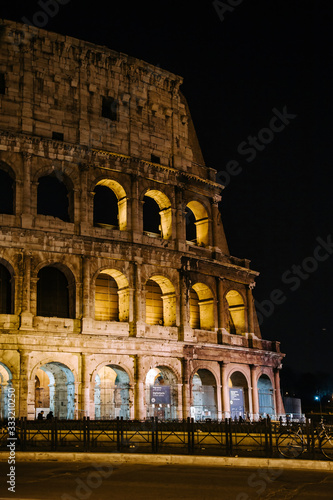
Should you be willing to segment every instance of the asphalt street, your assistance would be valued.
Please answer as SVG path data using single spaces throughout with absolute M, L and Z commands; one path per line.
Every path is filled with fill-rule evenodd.
M 244 468 L 222 467 L 211 468 L 195 466 L 158 465 L 104 464 L 66 462 L 24 462 L 16 464 L 15 476 L 15 493 L 7 490 L 6 482 L 9 469 L 8 463 L 0 462 L 1 484 L 0 499 L 66 500 L 88 500 L 92 499 L 105 500 L 116 498 L 123 500 L 177 499 L 206 500 L 245 500 L 258 499 L 281 500 L 297 500 L 332 499 L 333 483 L 333 473 L 302 470 Z

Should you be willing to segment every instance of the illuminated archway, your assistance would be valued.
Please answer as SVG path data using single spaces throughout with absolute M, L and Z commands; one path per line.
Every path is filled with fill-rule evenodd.
M 239 292 L 235 290 L 230 290 L 226 295 L 226 299 L 228 304 L 229 318 L 229 332 L 232 334 L 240 334 L 240 335 L 245 333 L 245 307 L 243 299 Z
M 129 290 L 128 281 L 124 274 L 115 269 L 105 269 L 96 277 L 95 292 L 95 319 L 102 321 L 119 321 L 124 322 L 128 321 L 129 313 Z
M 129 419 L 130 415 L 129 390 L 130 385 L 129 377 L 125 370 L 116 365 L 106 365 L 97 372 L 95 379 L 95 389 L 94 393 L 95 407 L 95 419 L 114 419 L 118 417 L 122 417 L 125 419 Z
M 235 371 L 229 378 L 229 385 L 230 407 L 230 412 L 231 418 L 235 419 L 239 419 L 240 416 L 244 420 L 249 410 L 249 403 L 248 384 L 245 375 L 239 371 Z
M 198 328 L 204 330 L 214 330 L 215 326 L 214 313 L 214 300 L 212 292 L 208 286 L 202 283 L 197 283 L 192 286 L 190 293 L 190 326 L 193 328 Z
M 197 421 L 204 420 L 208 418 L 213 420 L 217 419 L 217 390 L 215 377 L 208 369 L 200 369 L 193 375 L 192 384 L 192 393 L 191 416 Z
M 146 292 L 146 323 L 152 325 L 176 326 L 176 298 L 174 286 L 169 279 L 163 276 L 153 276 L 147 281 L 145 286 Z
M 9 396 L 11 392 L 12 384 L 12 374 L 8 367 L 4 364 L 0 362 L 0 419 L 4 418 L 8 418 L 8 404 Z
M 187 242 L 194 244 L 198 246 L 204 246 L 204 247 L 209 245 L 209 222 L 206 208 L 199 202 L 194 200 L 188 203 L 186 207 L 186 238 Z
M 111 227 L 123 230 L 127 230 L 127 199 L 125 190 L 118 182 L 110 179 L 103 179 L 96 183 L 94 194 L 94 225 Z
M 43 410 L 45 415 L 51 410 L 54 416 L 60 419 L 74 419 L 75 411 L 75 384 L 74 375 L 70 369 L 64 364 L 57 362 L 49 362 L 40 367 L 36 372 L 35 379 L 35 404 L 36 418 L 39 412 Z
M 172 236 L 172 212 L 171 203 L 168 197 L 160 191 L 156 190 L 149 190 L 145 193 L 143 211 L 143 230 L 148 233 L 157 234 L 164 239 L 170 239 Z M 149 201 L 153 199 L 153 203 Z
M 149 370 L 149 371 L 146 377 L 146 396 L 147 418 L 156 417 L 162 420 L 171 420 L 177 418 L 178 402 L 178 393 L 177 378 L 174 372 L 170 368 L 163 366 L 158 366 Z
M 266 417 L 267 415 L 271 416 L 275 414 L 274 405 L 274 396 L 273 387 L 270 378 L 264 374 L 260 376 L 257 384 L 259 401 L 259 412 L 261 416 Z

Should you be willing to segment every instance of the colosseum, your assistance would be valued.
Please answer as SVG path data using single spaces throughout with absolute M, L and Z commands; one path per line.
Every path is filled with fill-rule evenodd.
M 262 415 L 278 415 L 284 413 L 278 375 L 283 357 L 279 342 L 262 340 L 251 293 L 258 273 L 250 269 L 249 260 L 230 256 L 221 218 L 220 207 L 222 186 L 216 182 L 216 170 L 205 165 L 186 100 L 181 91 L 182 77 L 124 54 L 80 40 L 2 19 L 0 34 L 0 344 L 1 417 L 7 417 L 9 395 L 15 390 L 17 416 L 34 419 L 42 409 L 64 419 L 88 417 L 92 419 L 145 419 L 153 416 L 166 420 L 192 417 L 197 420 L 245 416 L 256 420 Z

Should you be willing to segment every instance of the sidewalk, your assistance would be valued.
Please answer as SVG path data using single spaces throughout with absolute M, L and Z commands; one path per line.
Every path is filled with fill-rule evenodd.
M 219 457 L 188 455 L 141 454 L 105 453 L 38 452 L 16 452 L 16 462 L 22 462 L 31 461 L 36 462 L 40 461 L 77 462 L 98 462 L 116 464 L 122 463 L 131 464 L 156 465 L 189 465 L 205 467 L 223 467 L 274 468 L 312 470 L 333 472 L 333 461 L 283 459 L 261 458 L 231 457 Z M 0 452 L 0 462 L 6 462 L 8 459 L 8 452 Z

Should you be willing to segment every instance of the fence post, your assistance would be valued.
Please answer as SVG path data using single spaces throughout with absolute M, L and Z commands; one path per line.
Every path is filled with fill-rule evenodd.
M 310 423 L 309 418 L 306 418 L 306 436 L 307 448 L 307 452 L 309 452 L 310 454 L 311 449 L 311 445 L 310 428 Z
M 152 453 L 155 453 L 155 418 L 153 417 L 151 417 L 151 437 L 152 449 Z
M 120 450 L 122 451 L 123 450 L 124 438 L 123 419 L 123 417 L 120 417 L 120 448 L 121 446 Z
M 119 417 L 116 417 L 116 421 L 117 437 L 117 452 L 120 452 L 120 422 Z
M 268 427 L 269 446 L 269 457 L 271 458 L 273 454 L 273 449 L 272 432 L 272 424 L 271 419 L 268 415 L 267 419 Z
M 268 458 L 269 458 L 269 448 L 268 431 L 268 421 L 266 417 L 264 420 L 264 426 L 265 444 L 265 457 Z
M 191 418 L 189 417 L 187 417 L 187 432 L 188 450 L 188 454 L 191 454 L 192 452 L 192 447 L 191 428 Z
M 311 445 L 312 459 L 315 459 L 315 431 L 313 421 L 311 423 Z
M 155 453 L 157 453 L 159 448 L 159 432 L 158 417 L 155 417 Z
M 233 454 L 233 448 L 232 431 L 232 424 L 233 426 L 232 419 L 230 418 L 228 419 L 229 423 L 228 427 L 229 437 L 229 444 L 230 456 L 234 455 Z

